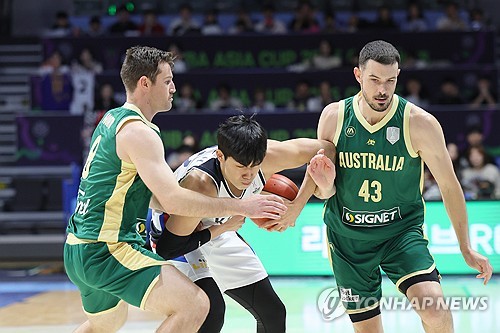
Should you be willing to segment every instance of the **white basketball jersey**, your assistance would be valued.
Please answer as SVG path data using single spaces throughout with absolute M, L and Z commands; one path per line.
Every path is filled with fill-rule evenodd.
M 261 192 L 265 183 L 265 179 L 261 169 L 258 171 L 257 175 L 247 189 L 244 190 L 240 196 L 237 196 L 232 193 L 228 184 L 224 178 L 221 171 L 219 162 L 216 155 L 217 146 L 211 146 L 193 155 L 180 166 L 176 169 L 174 173 L 179 183 L 194 169 L 199 170 L 205 173 L 213 180 L 218 192 L 218 197 L 225 198 L 239 198 L 241 199 Z M 226 222 L 231 216 L 226 217 L 210 218 L 204 218 L 202 222 L 205 228 L 215 224 L 220 224 Z

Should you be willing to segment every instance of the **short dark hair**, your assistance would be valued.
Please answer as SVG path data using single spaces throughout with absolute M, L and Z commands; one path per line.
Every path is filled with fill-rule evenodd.
M 261 164 L 265 157 L 267 148 L 267 134 L 263 127 L 251 116 L 250 118 L 244 115 L 237 115 L 229 118 L 219 126 L 217 133 L 218 149 L 220 149 L 224 155 L 225 159 L 231 157 L 244 166 L 253 166 Z
M 152 47 L 140 46 L 134 46 L 126 50 L 126 56 L 121 68 L 120 76 L 127 91 L 132 92 L 135 90 L 137 83 L 141 76 L 147 76 L 154 84 L 158 74 L 160 73 L 159 68 L 159 64 L 165 62 L 169 64 L 173 69 L 175 56 L 170 52 L 157 49 Z
M 385 41 L 381 40 L 377 40 L 368 43 L 364 46 L 360 52 L 359 57 L 359 67 L 363 67 L 369 60 L 373 60 L 379 63 L 386 65 L 391 65 L 395 63 L 399 65 L 400 61 L 400 55 L 397 49 L 391 44 Z

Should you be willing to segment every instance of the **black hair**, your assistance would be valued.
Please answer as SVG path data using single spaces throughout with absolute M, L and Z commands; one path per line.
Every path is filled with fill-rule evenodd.
M 379 63 L 386 65 L 391 65 L 395 63 L 399 65 L 400 61 L 400 55 L 397 49 L 391 44 L 385 41 L 381 40 L 377 40 L 368 43 L 364 46 L 360 52 L 359 57 L 359 68 L 363 67 L 369 60 L 373 60 Z
M 217 133 L 218 148 L 222 151 L 225 159 L 231 157 L 239 163 L 245 166 L 253 166 L 261 164 L 266 154 L 267 146 L 267 134 L 263 127 L 251 116 L 250 118 L 244 115 L 237 115 L 229 118 L 219 126 Z

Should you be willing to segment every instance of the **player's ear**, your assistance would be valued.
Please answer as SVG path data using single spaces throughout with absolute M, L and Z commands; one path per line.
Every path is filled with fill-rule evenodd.
M 354 67 L 353 71 L 354 73 L 354 75 L 356 79 L 360 84 L 361 82 L 361 69 L 357 67 Z
M 216 152 L 217 160 L 218 158 L 219 162 L 223 162 L 224 160 L 224 156 L 223 152 L 219 149 L 217 149 Z

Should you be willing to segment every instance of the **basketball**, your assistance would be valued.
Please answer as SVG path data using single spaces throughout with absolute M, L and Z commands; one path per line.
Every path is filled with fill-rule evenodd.
M 273 174 L 266 182 L 262 191 L 264 195 L 264 192 L 277 195 L 287 200 L 292 201 L 295 199 L 298 193 L 299 189 L 295 183 L 290 179 L 280 174 Z M 265 218 L 255 218 L 251 220 L 260 227 L 260 226 L 271 219 Z

